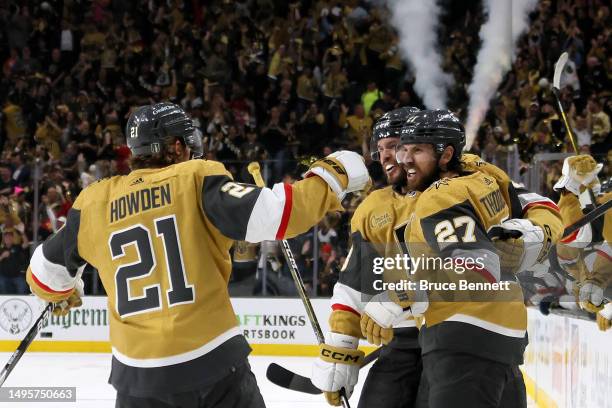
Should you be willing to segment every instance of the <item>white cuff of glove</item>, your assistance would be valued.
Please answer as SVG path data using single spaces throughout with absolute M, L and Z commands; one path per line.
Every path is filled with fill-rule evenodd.
M 331 172 L 324 168 L 320 167 L 315 167 L 309 170 L 306 174 L 315 174 L 322 178 L 338 196 L 339 200 L 342 201 L 347 193 L 362 190 L 368 183 L 370 179 L 369 174 L 364 162 L 363 157 L 355 152 L 349 151 L 340 151 L 332 153 L 328 156 L 337 160 L 342 165 L 347 176 L 347 187 L 343 188 L 336 176 Z
M 83 278 L 77 278 L 75 284 L 75 289 L 78 296 L 82 298 L 84 295 L 84 283 L 82 279 Z
M 612 320 L 612 303 L 607 303 L 604 307 L 603 309 L 598 312 L 601 316 L 608 320 Z
M 318 358 L 313 362 L 311 380 L 314 385 L 321 390 L 327 392 L 331 392 L 338 391 L 344 387 L 348 398 L 352 393 L 354 387 L 358 380 L 359 370 L 359 366 L 339 363 L 331 363 Z M 359 343 L 359 339 L 352 336 L 330 332 L 325 333 L 325 343 L 332 346 L 353 349 L 357 348 Z
M 427 308 L 428 304 L 426 301 L 422 301 L 414 302 L 408 310 L 404 310 L 401 306 L 391 300 L 387 292 L 382 293 L 374 296 L 366 305 L 363 311 L 382 328 L 390 328 L 401 323 L 410 317 L 421 316 Z
M 341 347 L 351 349 L 357 349 L 359 344 L 359 338 L 339 333 L 329 332 L 325 332 L 325 344 L 327 344 L 336 347 Z
M 370 179 L 368 171 L 363 158 L 360 154 L 352 151 L 339 151 L 331 154 L 330 157 L 333 157 L 343 165 L 348 177 L 348 184 L 345 190 L 346 193 L 362 190 L 368 183 Z
M 522 271 L 530 269 L 536 264 L 544 243 L 544 233 L 541 227 L 534 225 L 530 220 L 514 218 L 502 222 L 501 225 L 504 229 L 517 231 L 521 232 L 524 248 L 523 246 L 524 252 L 519 267 L 518 271 Z

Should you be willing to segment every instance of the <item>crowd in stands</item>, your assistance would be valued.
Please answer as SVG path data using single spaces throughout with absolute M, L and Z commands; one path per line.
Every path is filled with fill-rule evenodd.
M 24 292 L 25 287 L 17 282 L 27 264 L 28 243 L 41 240 L 61 227 L 70 205 L 81 189 L 101 178 L 129 172 L 129 154 L 123 130 L 131 109 L 139 105 L 169 100 L 181 105 L 193 119 L 204 142 L 206 158 L 224 161 L 238 181 L 251 181 L 244 164 L 254 160 L 266 161 L 267 184 L 299 177 L 300 163 L 342 147 L 363 152 L 376 182 L 382 185 L 384 177 L 379 166 L 369 160 L 368 143 L 372 125 L 381 114 L 397 107 L 423 104 L 413 88 L 414 78 L 402 60 L 399 41 L 383 1 L 286 0 L 161 0 L 15 1 L 0 1 L 0 59 L 3 68 L 0 83 L 0 224 L 3 232 L 0 253 L 0 291 Z M 474 150 L 495 163 L 499 152 L 515 152 L 526 167 L 535 153 L 567 151 L 569 144 L 555 111 L 550 86 L 555 61 L 564 49 L 571 54 L 562 96 L 582 152 L 590 152 L 606 164 L 602 177 L 612 176 L 610 77 L 612 73 L 610 6 L 605 0 L 541 0 L 532 15 L 528 33 L 520 40 L 513 67 L 503 81 L 480 130 Z M 449 106 L 465 119 L 468 93 L 480 40 L 478 30 L 485 18 L 479 2 L 443 1 L 439 35 L 444 70 L 454 76 L 455 86 L 449 90 Z M 360 198 L 355 196 L 342 216 L 325 219 L 314 233 L 292 243 L 306 272 L 318 264 L 317 293 L 329 294 L 348 249 L 348 221 Z M 272 262 L 247 249 L 259 270 Z M 38 212 L 34 214 L 35 172 L 39 179 Z M 559 163 L 550 166 L 548 186 L 560 171 Z

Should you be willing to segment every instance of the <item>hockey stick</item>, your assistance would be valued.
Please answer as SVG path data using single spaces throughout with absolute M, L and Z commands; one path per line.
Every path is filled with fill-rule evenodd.
M 561 101 L 560 86 L 561 76 L 566 65 L 569 57 L 567 52 L 563 52 L 560 56 L 555 65 L 552 92 L 555 97 L 557 108 L 573 148 L 575 154 L 579 154 L 578 146 L 576 137 L 571 127 Z M 596 198 L 592 190 L 588 187 L 588 193 L 590 197 L 592 205 L 595 207 L 597 206 Z
M 568 60 L 568 53 L 564 51 L 561 55 L 555 65 L 553 80 L 553 86 L 552 91 L 555 97 L 556 102 L 558 110 L 563 122 L 575 153 L 578 154 L 578 148 L 575 136 L 566 116 L 564 109 L 562 105 L 560 91 L 560 82 L 563 71 Z
M 320 395 L 323 391 L 314 386 L 309 378 L 293 372 L 275 363 L 270 363 L 266 372 L 266 376 L 270 382 L 281 387 L 295 391 L 316 395 Z M 366 355 L 360 368 L 360 369 L 366 366 L 378 358 L 382 348 L 381 347 Z
M 30 345 L 36 337 L 38 333 L 45 323 L 53 309 L 53 304 L 49 302 L 43 311 L 26 335 L 8 361 L 0 374 L 0 387 L 3 385 L 9 375 L 15 367 Z
M 564 229 L 563 238 L 567 237 L 577 231 L 584 226 L 594 221 L 598 218 L 606 213 L 612 206 L 612 200 L 610 200 L 605 203 L 597 207 L 569 226 Z M 557 271 L 565 278 L 573 282 L 576 279 L 561 267 L 557 260 L 556 247 L 553 247 L 550 252 L 549 260 L 551 265 Z
M 563 235 L 564 238 L 570 235 L 584 226 L 592 222 L 596 219 L 605 214 L 612 206 L 612 200 L 608 200 L 608 201 L 592 210 L 577 221 L 569 226 L 565 228 Z
M 318 344 L 323 344 L 325 341 L 324 336 L 313 308 L 305 288 L 292 252 L 287 240 L 283 239 L 281 242 L 281 247 L 299 295 L 306 310 L 308 317 L 317 339 Z M 247 169 L 254 179 L 255 183 L 258 187 L 264 187 L 265 184 L 261 176 L 259 164 L 256 162 L 252 162 L 248 165 Z M 344 388 L 341 388 L 339 392 L 342 405 L 346 408 L 351 408 Z

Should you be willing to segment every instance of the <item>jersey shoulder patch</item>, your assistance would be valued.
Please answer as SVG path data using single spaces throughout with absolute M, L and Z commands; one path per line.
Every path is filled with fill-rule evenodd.
M 351 220 L 351 228 L 353 232 L 358 231 L 367 236 L 372 229 L 379 229 L 393 223 L 394 218 L 393 213 L 393 207 L 402 197 L 393 192 L 392 187 L 388 186 L 387 187 L 371 192 L 359 205 L 355 211 Z

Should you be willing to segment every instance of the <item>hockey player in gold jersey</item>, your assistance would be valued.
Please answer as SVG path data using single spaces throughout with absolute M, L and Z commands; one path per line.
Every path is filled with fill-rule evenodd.
M 362 280 L 372 281 L 376 275 L 372 275 L 372 269 L 361 265 L 371 263 L 372 258 L 384 254 L 388 242 L 395 250 L 396 234 L 400 234 L 403 243 L 403 228 L 416 200 L 416 194 L 407 194 L 405 172 L 395 161 L 395 148 L 399 140 L 399 132 L 404 122 L 419 109 L 408 107 L 403 107 L 387 113 L 380 118 L 374 126 L 370 148 L 373 160 L 379 160 L 385 172 L 389 186 L 370 193 L 358 207 L 351 220 L 351 248 L 345 265 L 342 269 L 339 282 L 335 284 L 332 300 L 332 313 L 329 319 L 330 332 L 326 334 L 326 343 L 333 346 L 355 348 L 361 335 L 359 317 L 363 310 L 362 298 L 375 294 L 362 288 L 371 288 L 371 284 L 363 284 Z M 414 320 L 410 319 L 395 325 L 393 343 L 383 350 L 369 371 L 359 401 L 359 407 L 397 407 L 397 403 L 408 404 L 415 398 L 420 378 L 420 350 L 417 342 L 418 332 Z M 357 380 L 359 367 L 353 365 L 330 363 L 317 358 L 313 367 L 312 382 L 325 392 L 326 398 L 331 405 L 340 405 L 339 388 L 344 387 L 349 397 Z M 393 332 L 389 329 L 384 332 L 390 338 Z
M 424 316 L 425 322 L 420 332 L 423 361 L 423 385 L 419 390 L 417 406 L 442 407 L 475 407 L 526 406 L 525 394 L 515 386 L 526 343 L 526 316 L 521 289 L 515 280 L 503 281 L 499 255 L 489 235 L 495 225 L 513 238 L 509 245 L 520 254 L 514 258 L 515 270 L 521 270 L 542 259 L 547 253 L 550 244 L 560 237 L 562 226 L 558 213 L 550 212 L 537 221 L 515 218 L 514 204 L 507 205 L 501 185 L 496 179 L 481 172 L 466 173 L 460 166 L 460 155 L 464 142 L 463 128 L 453 114 L 447 111 L 422 111 L 412 116 L 404 128 L 396 156 L 406 171 L 408 188 L 420 192 L 411 222 L 406 229 L 406 244 L 411 259 L 442 259 L 445 264 L 424 262 L 414 268 L 411 281 L 419 284 L 416 290 L 386 292 L 375 296 L 366 304 L 361 318 L 362 330 L 375 333 L 409 316 Z M 534 205 L 540 207 L 555 207 L 549 200 Z
M 295 236 L 315 224 L 329 211 L 341 209 L 340 201 L 346 193 L 364 188 L 370 180 L 363 159 L 354 152 L 337 152 L 312 164 L 304 181 L 289 185 L 280 183 L 269 189 L 235 182 L 220 162 L 189 159 L 190 152 L 201 157 L 202 148 L 191 121 L 180 107 L 170 102 L 137 108 L 130 116 L 126 129 L 127 142 L 132 152 L 132 172 L 126 176 L 118 176 L 95 183 L 81 192 L 69 213 L 65 227 L 36 249 L 27 272 L 27 281 L 32 291 L 43 300 L 76 306 L 82 290 L 80 274 L 87 262 L 97 268 L 108 296 L 112 353 L 112 369 L 109 382 L 117 389 L 117 407 L 179 406 L 184 407 L 264 407 L 263 401 L 247 360 L 250 349 L 239 328 L 230 301 L 227 288 L 231 267 L 229 250 L 234 240 L 256 242 Z
M 605 291 L 612 289 L 612 212 L 608 211 L 605 215 L 586 225 L 562 240 L 557 245 L 557 252 L 559 263 L 575 277 L 578 285 L 576 291 L 580 307 L 588 312 L 597 313 L 597 319 L 598 327 L 604 331 L 609 329 L 612 324 L 612 303 L 604 305 Z M 601 191 L 601 185 L 597 176 L 603 166 L 597 163 L 592 156 L 586 154 L 565 158 L 562 170 L 562 176 L 553 188 L 561 194 L 559 205 L 565 226 L 570 225 L 582 217 L 588 206 L 593 205 L 589 190 L 591 190 L 597 202 L 595 204 L 600 205 L 612 199 L 612 192 Z
M 384 114 L 374 127 L 371 145 L 374 160 L 380 160 L 390 186 L 370 193 L 357 209 L 351 221 L 352 246 L 346 264 L 334 289 L 331 305 L 329 341 L 351 340 L 344 345 L 353 347 L 361 336 L 360 319 L 366 304 L 373 294 L 373 280 L 381 276 L 372 273 L 373 258 L 392 257 L 397 249 L 406 254 L 406 245 L 404 237 L 421 191 L 408 192 L 405 171 L 396 163 L 395 148 L 400 140 L 400 129 L 416 109 L 403 108 Z M 414 319 L 410 318 L 396 324 L 393 329 L 364 330 L 363 337 L 373 344 L 388 343 L 370 370 L 364 384 L 358 407 L 409 408 L 414 406 L 420 377 L 421 351 L 417 342 L 418 331 Z M 524 218 L 535 222 L 556 224 L 556 228 L 560 228 L 558 210 L 551 200 L 514 187 L 506 173 L 474 155 L 464 154 L 461 158 L 461 170 L 465 173 L 480 172 L 496 180 L 500 187 L 501 195 L 512 213 L 512 218 Z M 317 360 L 313 368 L 312 381 L 322 389 L 331 391 L 343 387 L 350 392 L 357 381 L 358 367 L 334 367 Z M 338 392 L 326 392 L 327 399 L 333 405 L 339 405 Z M 507 259 L 508 268 L 516 268 L 518 260 Z M 334 370 L 347 372 L 343 377 L 334 374 Z

